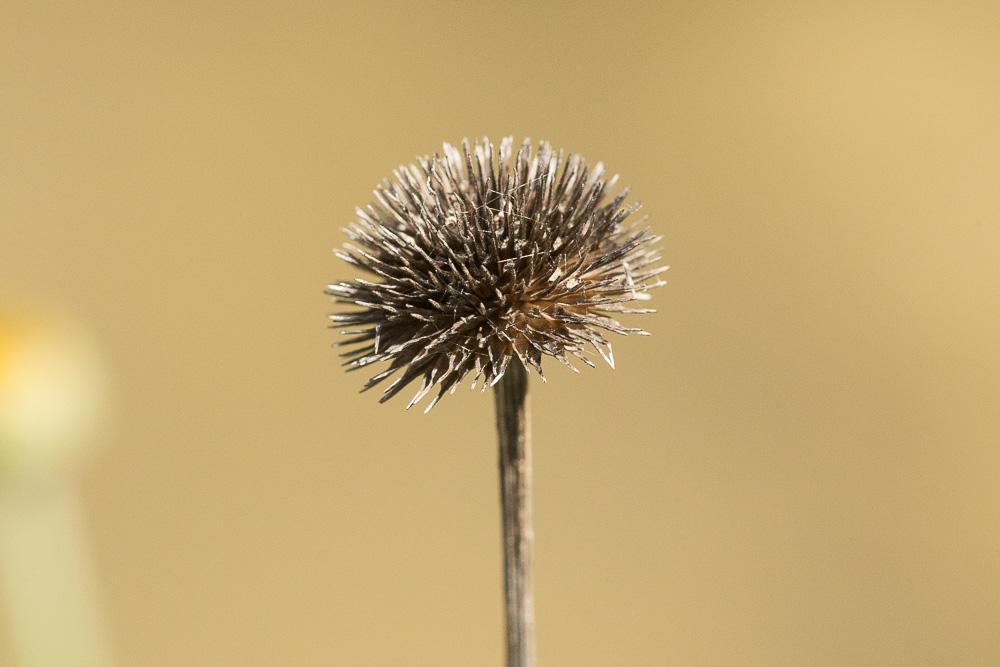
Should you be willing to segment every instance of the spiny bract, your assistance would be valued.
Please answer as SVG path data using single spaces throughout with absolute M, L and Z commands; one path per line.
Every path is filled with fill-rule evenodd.
M 573 369 L 570 356 L 594 368 L 584 349 L 591 347 L 613 367 L 612 350 L 603 332 L 646 334 L 640 329 L 623 327 L 611 314 L 648 312 L 652 309 L 628 307 L 630 302 L 649 299 L 647 291 L 664 283 L 655 277 L 666 270 L 654 245 L 661 238 L 624 220 L 640 206 L 624 204 L 627 188 L 608 200 L 618 176 L 605 180 L 601 162 L 591 169 L 579 155 L 566 156 L 542 141 L 534 152 L 528 139 L 514 154 L 512 137 L 501 140 L 498 155 L 487 138 L 459 150 L 445 143 L 442 155 L 419 158 L 417 165 L 401 166 L 374 191 L 376 201 L 356 211 L 358 220 L 345 230 L 351 242 L 335 255 L 378 278 L 378 282 L 359 278 L 327 286 L 336 303 L 355 305 L 359 310 L 331 315 L 335 327 L 346 327 L 346 365 L 350 371 L 385 361 L 390 365 L 367 382 L 363 391 L 400 372 L 380 399 L 385 402 L 418 377 L 423 382 L 408 408 L 437 386 L 438 390 L 427 410 L 472 371 L 472 389 L 481 381 L 483 389 L 499 381 L 513 358 L 542 375 L 541 357 L 548 354 Z

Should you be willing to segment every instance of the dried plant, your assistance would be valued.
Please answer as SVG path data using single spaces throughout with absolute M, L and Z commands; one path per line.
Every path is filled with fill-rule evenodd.
M 613 318 L 619 314 L 652 312 L 628 304 L 648 298 L 647 290 L 660 285 L 657 251 L 651 246 L 660 239 L 649 231 L 624 222 L 639 205 L 625 205 L 627 189 L 608 199 L 618 176 L 604 180 L 601 162 L 590 169 L 580 156 L 557 153 L 544 141 L 535 152 L 527 139 L 514 154 L 512 138 L 502 139 L 497 157 L 489 140 L 463 144 L 463 152 L 445 143 L 443 155 L 419 158 L 417 165 L 401 166 L 374 193 L 376 201 L 357 211 L 358 220 L 346 231 L 351 241 L 337 256 L 376 277 L 375 281 L 359 278 L 329 285 L 326 291 L 338 301 L 361 309 L 330 316 L 335 326 L 348 328 L 346 366 L 353 371 L 382 361 L 390 364 L 366 383 L 366 391 L 399 372 L 381 396 L 386 401 L 419 377 L 423 382 L 409 406 L 439 387 L 427 410 L 473 371 L 472 387 L 493 385 L 503 376 L 513 357 L 542 375 L 541 358 L 548 354 L 574 370 L 570 357 L 594 367 L 584 350 L 592 348 L 613 367 L 612 350 L 605 333 L 646 333 L 623 325 Z
M 532 473 L 527 368 L 534 368 L 542 379 L 542 356 L 552 356 L 575 371 L 570 358 L 595 366 L 586 353 L 591 347 L 613 367 L 613 354 L 606 334 L 646 333 L 617 322 L 618 314 L 652 312 L 631 303 L 648 299 L 647 291 L 662 284 L 655 235 L 637 223 L 625 224 L 638 205 L 625 205 L 627 190 L 610 196 L 618 177 L 605 180 L 600 162 L 591 170 L 580 156 L 557 153 L 544 141 L 534 150 L 526 139 L 515 155 L 510 137 L 501 140 L 498 156 L 489 140 L 463 144 L 463 152 L 445 143 L 443 153 L 400 168 L 374 192 L 377 201 L 357 211 L 358 220 L 346 231 L 352 242 L 336 255 L 374 276 L 328 285 L 327 293 L 356 309 L 332 315 L 334 326 L 347 328 L 345 365 L 352 371 L 383 361 L 389 365 L 366 382 L 365 391 L 398 373 L 380 398 L 386 401 L 419 377 L 422 382 L 408 408 L 438 387 L 426 410 L 473 372 L 472 388 L 495 385 L 503 536 L 507 667 L 535 667 L 532 583 Z

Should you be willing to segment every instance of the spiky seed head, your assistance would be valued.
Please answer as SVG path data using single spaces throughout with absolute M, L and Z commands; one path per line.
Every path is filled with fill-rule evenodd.
M 471 372 L 473 389 L 498 383 L 511 362 L 535 369 L 544 381 L 540 360 L 547 354 L 576 371 L 570 357 L 594 368 L 585 351 L 592 348 L 613 368 L 614 360 L 606 334 L 646 334 L 642 330 L 623 326 L 614 318 L 620 313 L 652 313 L 632 303 L 649 299 L 648 290 L 661 285 L 658 249 L 653 248 L 660 238 L 627 217 L 640 207 L 626 202 L 627 188 L 610 197 L 618 177 L 605 178 L 602 163 L 589 167 L 579 155 L 566 155 L 542 141 L 534 151 L 526 139 L 515 153 L 511 136 L 500 141 L 498 154 L 488 139 L 462 144 L 462 151 L 446 143 L 441 154 L 419 158 L 416 164 L 401 166 L 374 191 L 375 202 L 356 210 L 357 220 L 345 231 L 350 240 L 336 256 L 374 277 L 329 284 L 327 291 L 337 302 L 358 308 L 330 316 L 335 328 L 343 328 L 344 364 L 350 371 L 387 361 L 389 366 L 369 379 L 363 392 L 397 374 L 380 399 L 386 401 L 419 377 L 422 383 L 408 408 L 437 387 L 427 410 Z

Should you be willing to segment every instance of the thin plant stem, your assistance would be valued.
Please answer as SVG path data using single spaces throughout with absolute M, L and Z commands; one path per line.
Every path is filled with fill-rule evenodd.
M 18 489 L 24 493 L 0 493 L 0 581 L 3 585 L 11 653 L 14 664 L 23 667 L 48 667 L 54 665 L 72 665 L 76 667 L 109 667 L 113 662 L 93 572 L 79 500 L 72 484 L 66 483 L 43 489 Z
M 532 511 L 532 465 L 527 372 L 516 358 L 510 364 L 505 374 L 495 388 L 496 417 L 499 443 L 499 461 L 504 567 L 504 592 L 506 627 L 506 667 L 536 667 L 534 635 L 534 607 L 532 587 L 532 562 L 533 540 Z

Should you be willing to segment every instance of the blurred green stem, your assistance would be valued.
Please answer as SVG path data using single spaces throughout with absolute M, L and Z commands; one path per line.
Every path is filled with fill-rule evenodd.
M 8 633 L 14 664 L 20 667 L 109 667 L 112 663 L 92 577 L 88 548 L 75 489 L 72 484 L 54 484 L 28 489 L 7 490 L 0 497 L 0 574 L 9 627 Z

